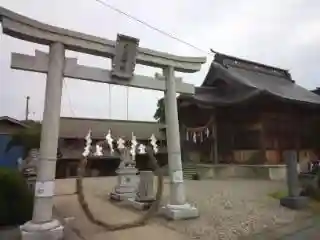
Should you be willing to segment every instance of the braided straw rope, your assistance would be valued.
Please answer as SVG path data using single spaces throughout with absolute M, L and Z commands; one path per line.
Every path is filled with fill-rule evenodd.
M 142 216 L 136 220 L 128 223 L 116 224 L 110 224 L 96 218 L 91 211 L 87 202 L 85 198 L 84 192 L 83 181 L 85 171 L 87 163 L 87 158 L 85 157 L 80 160 L 78 167 L 78 173 L 76 181 L 76 191 L 79 203 L 83 211 L 90 222 L 103 228 L 108 231 L 114 231 L 136 227 L 144 225 L 157 213 L 160 206 L 161 201 L 163 192 L 163 174 L 159 166 L 151 148 L 147 146 L 147 152 L 151 165 L 154 170 L 154 172 L 158 179 L 157 184 L 157 189 L 155 201 L 152 204 L 148 211 Z

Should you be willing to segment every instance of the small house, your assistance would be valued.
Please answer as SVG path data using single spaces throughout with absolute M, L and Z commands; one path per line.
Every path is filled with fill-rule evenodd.
M 22 129 L 28 127 L 27 125 L 16 119 L 6 116 L 1 116 L 0 119 L 0 167 L 11 167 L 16 168 L 17 166 L 17 159 L 23 155 L 23 148 L 18 146 L 14 147 L 7 152 L 6 151 L 7 144 L 8 144 L 11 139 L 12 134 L 13 134 Z

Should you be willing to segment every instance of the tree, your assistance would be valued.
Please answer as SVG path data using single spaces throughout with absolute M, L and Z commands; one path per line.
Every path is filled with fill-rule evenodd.
M 157 107 L 156 111 L 154 115 L 154 119 L 158 121 L 159 123 L 163 123 L 164 125 L 165 121 L 165 107 L 164 98 L 160 98 L 162 99 L 159 99 L 157 103 Z

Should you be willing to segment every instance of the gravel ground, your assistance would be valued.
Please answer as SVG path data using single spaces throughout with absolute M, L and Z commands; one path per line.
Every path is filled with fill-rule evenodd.
M 204 240 L 225 239 L 237 239 L 241 236 L 246 236 L 263 230 L 267 228 L 272 228 L 292 222 L 296 219 L 304 217 L 307 213 L 293 211 L 279 206 L 279 201 L 271 198 L 268 194 L 284 188 L 285 184 L 281 182 L 264 181 L 254 180 L 233 179 L 231 180 L 213 180 L 191 181 L 186 181 L 187 197 L 189 202 L 197 206 L 200 212 L 200 218 L 194 220 L 182 221 L 165 221 L 162 219 L 157 219 L 160 223 L 187 235 L 192 238 Z
M 254 180 L 233 179 L 231 180 L 212 180 L 190 181 L 185 181 L 188 202 L 197 206 L 200 212 L 200 218 L 184 221 L 168 221 L 163 218 L 157 217 L 152 222 L 166 227 L 188 236 L 190 239 L 213 240 L 228 240 L 237 239 L 241 236 L 247 236 L 253 233 L 259 232 L 268 228 L 272 228 L 301 219 L 308 213 L 304 212 L 297 212 L 279 206 L 279 201 L 268 196 L 268 194 L 284 188 L 285 182 L 278 182 Z M 108 177 L 109 178 L 91 178 L 85 180 L 85 188 L 86 194 L 99 199 L 114 187 L 116 179 Z M 73 191 L 74 184 L 66 184 L 65 179 L 63 184 L 57 184 L 58 193 L 69 193 Z M 164 203 L 168 197 L 168 180 L 165 180 Z M 109 218 L 108 216 L 102 216 L 105 220 Z M 95 207 L 93 203 L 92 208 Z

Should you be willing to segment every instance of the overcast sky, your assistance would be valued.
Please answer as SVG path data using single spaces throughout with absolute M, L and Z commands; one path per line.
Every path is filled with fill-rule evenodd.
M 311 90 L 320 85 L 318 78 L 320 70 L 320 14 L 320 1 L 314 0 L 222 0 L 163 0 L 159 1 L 153 0 L 102 0 L 155 26 L 207 51 L 211 48 L 219 52 L 288 69 L 297 83 Z M 0 6 L 7 8 L 16 12 L 45 23 L 115 40 L 117 33 L 130 35 L 140 39 L 140 46 L 180 55 L 195 56 L 205 56 L 205 53 L 199 51 L 150 29 L 92 0 L 0 0 Z M 34 44 L 11 38 L 2 34 L 0 40 L 0 115 L 6 115 L 20 119 L 24 118 L 25 97 L 30 95 L 30 118 L 38 119 L 42 118 L 45 84 L 45 75 L 20 71 L 10 69 L 10 53 L 14 52 L 33 54 L 35 49 L 48 51 L 48 47 Z M 61 116 L 78 117 L 110 118 L 109 86 L 105 84 L 95 83 L 71 79 L 65 79 Z M 157 101 L 163 94 L 159 92 L 129 88 L 129 120 L 152 120 Z M 111 86 L 111 118 L 118 119 L 127 119 L 126 88 L 118 86 Z M 78 57 L 79 64 L 106 68 L 110 68 L 110 60 L 72 52 L 67 52 L 67 57 Z M 207 55 L 207 62 L 199 72 L 194 74 L 180 74 L 186 82 L 200 85 L 206 74 L 213 56 Z M 135 73 L 153 76 L 159 69 L 142 67 L 138 65 Z

